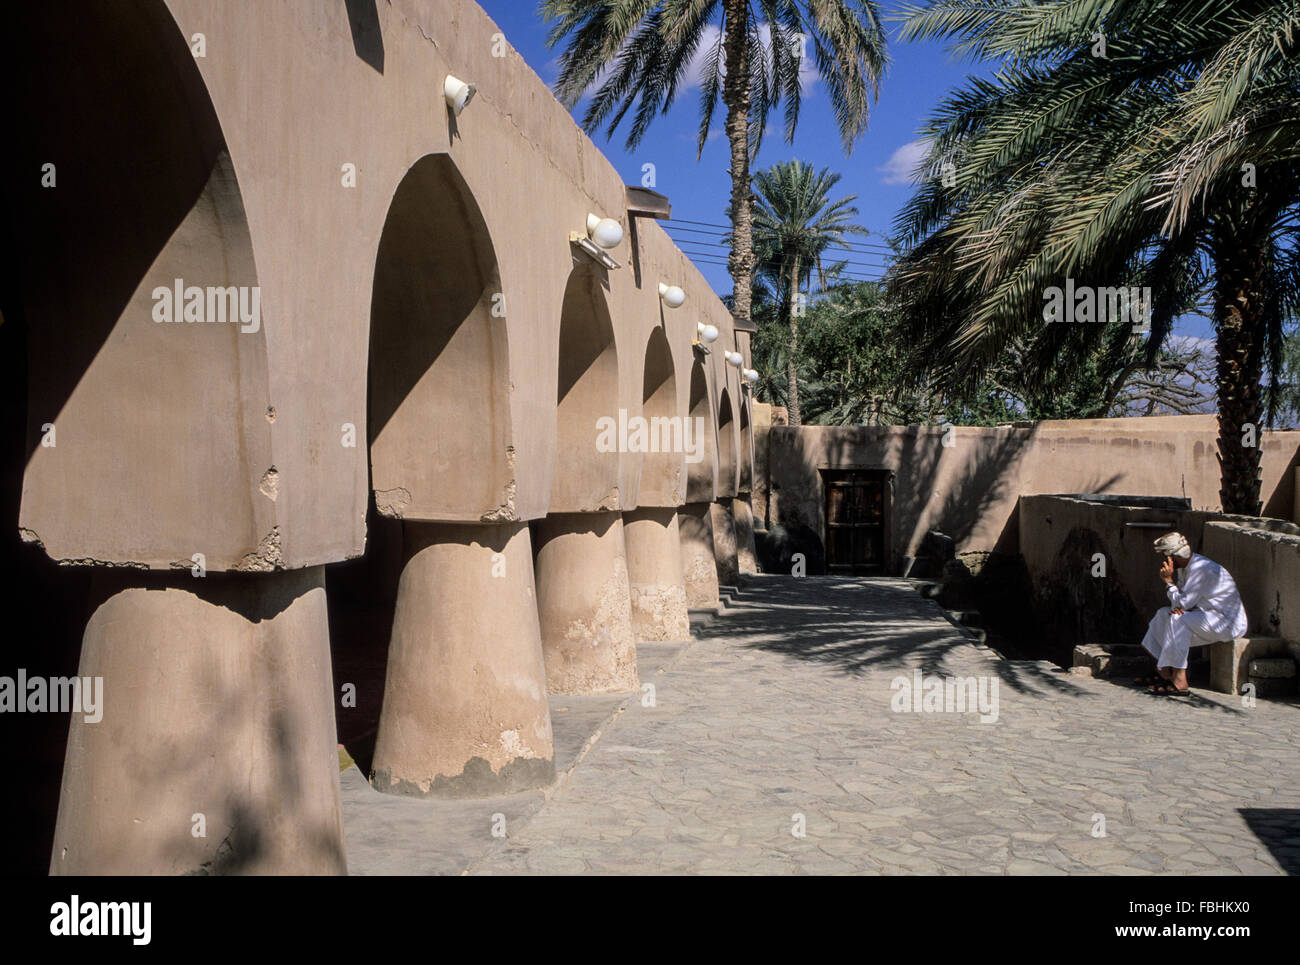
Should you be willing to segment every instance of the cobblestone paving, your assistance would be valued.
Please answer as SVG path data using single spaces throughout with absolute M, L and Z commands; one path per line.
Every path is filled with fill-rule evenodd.
M 755 577 L 671 664 L 642 678 L 655 685 L 655 707 L 631 700 L 568 778 L 535 813 L 467 868 L 478 874 L 541 873 L 1275 874 L 1300 872 L 1300 705 L 1264 699 L 1249 709 L 1237 698 L 1198 691 L 1192 698 L 1156 698 L 1121 684 L 1073 676 L 1046 662 L 1009 662 L 974 644 L 901 580 Z M 895 713 L 891 682 L 918 669 L 928 674 L 995 677 L 998 685 L 998 720 L 982 724 L 976 713 Z M 805 837 L 794 835 L 797 814 L 807 823 Z M 1096 838 L 1097 814 L 1105 817 L 1105 836 Z

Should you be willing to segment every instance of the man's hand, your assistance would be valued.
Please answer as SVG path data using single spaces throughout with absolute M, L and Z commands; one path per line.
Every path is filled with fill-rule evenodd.
M 1166 556 L 1164 561 L 1160 567 L 1160 573 L 1162 580 L 1168 584 L 1173 582 L 1174 565 L 1171 557 Z

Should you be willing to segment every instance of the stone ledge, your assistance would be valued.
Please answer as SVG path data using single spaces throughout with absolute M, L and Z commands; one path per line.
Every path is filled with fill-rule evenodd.
M 1249 675 L 1250 679 L 1261 678 L 1294 678 L 1296 674 L 1296 666 L 1295 661 L 1289 657 L 1263 658 L 1251 660 L 1249 667 Z
M 1290 656 L 1290 651 L 1286 640 L 1276 637 L 1253 636 L 1236 638 L 1235 640 L 1211 644 L 1211 688 L 1221 693 L 1240 694 L 1242 686 L 1249 681 L 1251 661 L 1265 658 Z

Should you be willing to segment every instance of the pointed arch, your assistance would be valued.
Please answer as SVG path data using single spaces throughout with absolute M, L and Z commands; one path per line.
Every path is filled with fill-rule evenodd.
M 737 427 L 729 390 L 724 388 L 720 397 L 718 409 L 718 471 L 717 496 L 732 496 L 736 495 Z
M 502 292 L 495 250 L 482 214 L 459 170 L 446 154 L 422 156 L 405 174 L 392 198 L 378 248 L 373 284 L 368 371 L 368 417 L 372 478 L 377 509 L 384 515 L 430 521 L 477 521 L 508 506 L 512 469 L 509 458 L 508 358 L 505 319 L 494 313 Z
M 716 476 L 715 457 L 716 426 L 710 404 L 707 375 L 703 365 L 697 358 L 692 365 L 688 401 L 688 416 L 691 421 L 692 437 L 700 447 L 702 458 L 695 462 L 687 462 L 687 502 L 706 502 L 713 499 Z M 698 441 L 700 436 L 704 437 L 702 444 Z
M 619 508 L 619 455 L 618 448 L 598 445 L 602 420 L 609 419 L 618 426 L 618 366 L 613 327 L 602 286 L 593 267 L 575 266 L 566 286 L 561 312 L 557 386 L 557 445 L 549 508 L 550 512 L 572 513 Z
M 671 350 L 663 328 L 655 326 L 647 343 L 644 361 L 642 399 L 642 416 L 646 421 L 652 448 L 658 450 L 645 453 L 642 458 L 638 502 L 640 506 L 675 506 L 681 502 L 681 471 L 683 460 L 682 445 L 664 446 L 665 436 L 670 436 L 676 444 L 684 442 L 683 427 L 678 428 L 675 372 Z M 663 426 L 669 427 L 667 433 L 660 431 Z

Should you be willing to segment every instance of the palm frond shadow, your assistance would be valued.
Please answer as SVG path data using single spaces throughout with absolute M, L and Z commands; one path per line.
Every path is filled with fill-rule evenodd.
M 1035 661 L 1006 661 L 987 657 L 973 646 L 971 639 L 942 617 L 938 605 L 919 596 L 910 584 L 890 578 L 797 577 L 765 576 L 750 578 L 732 599 L 739 608 L 708 624 L 704 634 L 711 640 L 729 640 L 752 649 L 831 666 L 848 675 L 895 671 L 909 674 L 919 664 L 926 674 L 953 675 L 993 674 L 1014 691 L 1029 694 L 1050 691 L 1076 697 L 1095 696 L 1069 681 L 1060 670 Z

